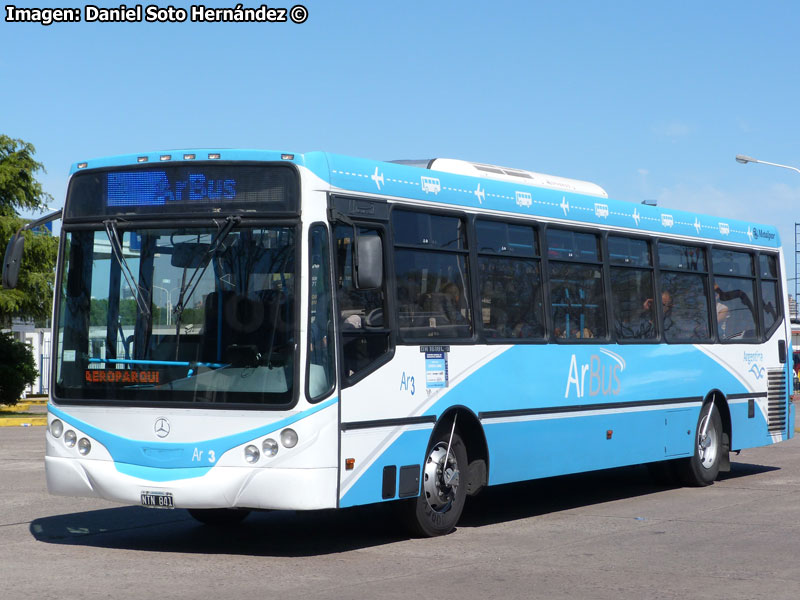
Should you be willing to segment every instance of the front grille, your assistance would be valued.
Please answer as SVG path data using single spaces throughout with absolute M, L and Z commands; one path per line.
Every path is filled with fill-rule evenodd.
M 780 432 L 785 430 L 786 426 L 787 399 L 786 378 L 786 372 L 782 369 L 773 369 L 768 371 L 768 432 Z

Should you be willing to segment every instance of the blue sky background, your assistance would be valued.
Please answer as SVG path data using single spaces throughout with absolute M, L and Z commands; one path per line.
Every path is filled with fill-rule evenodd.
M 795 221 L 800 221 L 800 174 L 776 167 L 737 164 L 733 156 L 740 154 L 800 167 L 800 3 L 788 1 L 530 2 L 304 0 L 310 16 L 305 24 L 116 24 L 94 23 L 39 25 L 0 22 L 0 132 L 32 142 L 48 172 L 39 176 L 57 206 L 63 204 L 70 164 L 105 155 L 194 147 L 261 148 L 299 152 L 322 150 L 376 159 L 451 157 L 503 165 L 597 182 L 614 198 L 634 202 L 653 198 L 662 206 L 780 225 L 790 276 L 794 279 Z M 85 3 L 14 3 L 20 7 L 85 7 Z M 205 6 L 230 8 L 235 2 L 208 0 Z

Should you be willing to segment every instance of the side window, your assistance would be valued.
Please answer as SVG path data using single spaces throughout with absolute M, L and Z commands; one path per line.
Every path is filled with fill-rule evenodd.
M 550 296 L 554 333 L 557 338 L 572 339 L 606 338 L 607 329 L 600 246 L 599 237 L 595 234 L 556 229 L 547 229 L 547 249 L 549 261 Z
M 761 293 L 761 310 L 765 339 L 768 339 L 775 331 L 782 320 L 778 270 L 778 261 L 774 255 L 761 254 L 759 257 L 759 270 Z
M 664 336 L 667 342 L 692 342 L 706 340 L 710 338 L 710 325 L 708 307 L 708 277 L 705 250 L 699 247 L 662 243 L 658 247 L 660 268 L 661 306 L 663 318 L 662 325 Z
M 342 340 L 342 364 L 345 381 L 352 380 L 389 351 L 389 331 L 386 326 L 385 287 L 377 289 L 357 289 L 354 280 L 354 231 L 351 225 L 337 224 L 334 230 L 336 261 L 336 289 L 339 313 L 338 317 Z M 359 236 L 383 236 L 383 230 L 359 225 Z
M 757 338 L 757 315 L 755 305 L 755 276 L 753 255 L 745 252 L 739 252 L 723 249 L 712 249 L 712 256 L 716 313 L 717 317 L 717 333 L 721 341 L 745 340 L 754 342 Z
M 328 237 L 327 228 L 322 225 L 314 225 L 310 231 L 309 262 L 309 314 L 308 359 L 309 363 L 308 376 L 308 400 L 318 400 L 328 394 L 333 388 L 335 381 L 335 346 L 333 336 L 332 303 Z
M 400 335 L 404 340 L 424 338 L 470 338 L 473 333 L 467 254 L 466 223 L 462 217 L 437 215 L 394 209 L 391 216 L 394 238 L 394 258 L 397 283 L 397 299 L 398 321 Z
M 540 339 L 544 338 L 542 283 L 541 279 L 537 232 L 532 226 L 512 224 L 485 220 L 476 220 L 478 254 L 478 267 L 483 331 L 490 342 L 496 339 Z
M 608 236 L 608 243 L 611 283 L 611 298 L 614 317 L 614 328 L 617 340 L 647 340 L 657 338 L 656 317 L 656 306 L 654 302 L 654 285 L 652 259 L 649 243 L 645 240 L 613 236 Z

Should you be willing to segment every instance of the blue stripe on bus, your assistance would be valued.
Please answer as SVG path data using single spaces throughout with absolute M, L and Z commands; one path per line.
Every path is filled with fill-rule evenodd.
M 698 397 L 693 406 L 654 406 L 647 410 L 631 407 L 561 417 L 555 414 L 483 421 L 489 454 L 489 485 L 493 485 L 692 456 L 694 449 L 694 436 L 702 399 Z M 387 466 L 422 465 L 421 449 L 426 448 L 432 430 L 405 431 L 383 452 L 344 495 L 339 505 L 343 507 L 385 501 L 382 497 L 383 469 Z M 747 402 L 729 404 L 735 428 L 731 448 L 762 446 L 772 443 L 763 414 L 758 410 L 752 419 L 747 418 Z
M 484 178 L 472 177 L 422 169 L 410 166 L 328 154 L 328 173 L 315 173 L 324 179 L 327 174 L 331 185 L 342 189 L 477 208 L 571 221 L 619 227 L 659 233 L 758 245 L 774 248 L 781 246 L 777 228 L 742 221 L 620 201 Z M 422 185 L 422 177 L 437 181 L 436 186 Z
M 206 458 L 212 450 L 217 460 L 226 452 L 235 447 L 289 426 L 338 402 L 338 397 L 334 397 L 326 401 L 301 412 L 257 428 L 231 435 L 208 440 L 199 440 L 195 442 L 179 443 L 129 439 L 100 429 L 70 415 L 63 410 L 48 404 L 49 413 L 65 422 L 66 429 L 71 425 L 104 446 L 111 456 L 118 471 L 147 479 L 161 481 L 182 479 L 204 475 L 213 465 L 206 462 Z M 202 452 L 203 462 L 207 463 L 201 467 L 195 459 L 195 450 Z M 155 472 L 163 473 L 160 477 Z
M 708 381 L 725 394 L 748 393 L 746 386 L 715 360 L 691 345 L 569 345 L 524 345 L 512 347 L 455 384 L 424 414 L 440 416 L 449 405 L 467 405 L 476 414 L 494 411 L 595 404 L 599 403 L 658 400 L 666 398 L 664 390 L 669 390 L 669 397 L 686 398 L 697 396 L 703 397 L 710 391 Z M 508 373 L 520 373 L 519 377 L 508 377 Z M 760 383 L 753 379 L 753 386 Z
M 193 149 L 117 156 L 89 160 L 85 168 L 102 168 L 137 164 L 138 157 L 147 157 L 149 163 L 159 163 L 161 155 L 170 154 L 172 163 L 187 163 L 181 158 L 186 154 L 192 154 L 200 161 L 206 160 L 209 153 L 219 154 L 222 161 L 289 162 L 306 167 L 318 177 L 335 187 L 344 190 L 435 202 L 450 205 L 557 219 L 569 222 L 596 224 L 673 235 L 740 243 L 771 248 L 781 247 L 777 228 L 766 225 L 639 204 L 484 178 L 452 174 L 410 166 L 319 152 L 293 154 L 264 150 L 226 149 Z M 77 163 L 72 166 L 70 175 L 78 171 Z M 428 184 L 423 185 L 423 176 Z
M 399 477 L 400 467 L 410 465 L 421 465 L 428 443 L 432 428 L 406 431 L 401 434 L 358 479 L 354 484 L 343 496 L 340 501 L 340 507 L 352 506 L 383 501 L 382 494 L 383 470 L 385 466 L 397 466 L 397 476 Z M 398 491 L 399 486 L 395 486 Z

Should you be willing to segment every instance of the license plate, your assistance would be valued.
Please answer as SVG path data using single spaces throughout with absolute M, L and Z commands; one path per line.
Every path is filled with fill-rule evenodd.
M 143 491 L 141 494 L 141 503 L 144 507 L 163 509 L 174 509 L 173 496 L 171 492 L 161 492 Z

